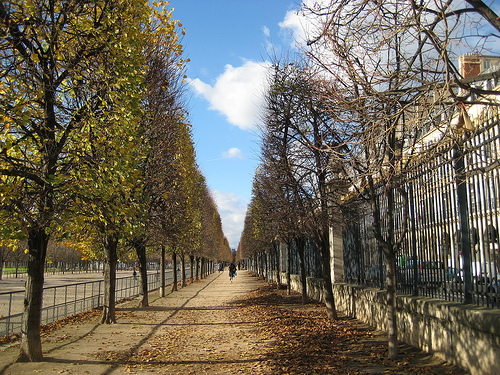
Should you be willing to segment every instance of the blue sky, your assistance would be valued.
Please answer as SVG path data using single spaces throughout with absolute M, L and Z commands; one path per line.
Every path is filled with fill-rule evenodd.
M 260 148 L 257 127 L 265 78 L 265 67 L 269 65 L 269 52 L 273 48 L 277 51 L 288 51 L 293 43 L 291 32 L 297 24 L 295 11 L 299 8 L 299 0 L 170 0 L 170 8 L 174 8 L 173 17 L 181 22 L 186 31 L 183 42 L 186 57 L 191 59 L 188 65 L 187 76 L 190 83 L 189 104 L 190 121 L 192 125 L 198 163 L 218 206 L 224 232 L 232 248 L 237 248 L 247 207 L 250 200 L 253 176 L 259 161 Z
M 198 163 L 212 192 L 220 213 L 224 232 L 232 249 L 238 246 L 247 207 L 251 197 L 252 180 L 259 161 L 260 146 L 257 128 L 265 79 L 265 69 L 274 51 L 277 56 L 293 56 L 297 41 L 303 43 L 305 30 L 313 26 L 296 11 L 300 8 L 301 0 L 170 0 L 170 8 L 174 8 L 173 17 L 181 22 L 186 31 L 183 43 L 186 57 L 191 59 L 187 72 L 190 85 L 189 104 L 190 121 L 192 125 Z M 494 0 L 487 0 L 498 14 L 499 6 Z M 307 4 L 314 0 L 305 0 Z

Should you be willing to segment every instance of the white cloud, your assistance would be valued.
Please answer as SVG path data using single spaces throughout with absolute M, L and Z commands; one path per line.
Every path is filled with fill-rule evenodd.
M 239 243 L 244 224 L 248 201 L 247 203 L 241 198 L 232 193 L 225 192 L 218 190 L 212 190 L 213 196 L 218 208 L 218 211 L 221 217 L 222 225 L 224 234 L 228 240 L 231 247 L 236 249 Z
M 265 37 L 270 37 L 270 31 L 268 27 L 264 26 L 263 26 L 262 30 Z
M 219 76 L 213 86 L 204 82 L 197 78 L 190 82 L 196 93 L 204 97 L 210 104 L 210 109 L 215 110 L 224 115 L 231 124 L 235 125 L 244 130 L 250 130 L 255 128 L 258 122 L 262 109 L 265 90 L 265 85 L 267 81 L 267 69 L 270 65 L 268 62 L 260 63 L 252 61 L 248 61 L 239 67 L 234 67 L 230 64 L 226 65 L 224 73 Z
M 278 25 L 290 35 L 291 35 L 293 40 L 291 46 L 297 48 L 299 44 L 302 48 L 306 46 L 306 42 L 314 36 L 314 32 L 318 27 L 320 18 L 308 16 L 304 16 L 300 10 L 289 10 L 286 14 L 282 22 Z M 314 9 L 314 8 L 319 9 L 327 6 L 330 2 L 330 0 L 304 0 L 303 3 L 307 6 Z
M 279 25 L 283 29 L 290 33 L 293 38 L 292 46 L 296 47 L 296 43 L 303 44 L 306 39 L 305 29 L 304 24 L 305 24 L 305 20 L 296 10 L 292 10 L 287 12 L 283 20 Z
M 227 159 L 239 159 L 243 158 L 243 154 L 241 150 L 237 148 L 230 148 L 229 150 L 222 153 L 222 156 Z

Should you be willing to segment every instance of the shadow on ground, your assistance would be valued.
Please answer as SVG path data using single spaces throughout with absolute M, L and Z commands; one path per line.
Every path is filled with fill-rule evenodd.
M 327 319 L 324 306 L 314 302 L 302 306 L 300 294 L 286 295 L 286 290 L 278 290 L 274 285 L 268 285 L 232 303 L 239 306 L 243 315 L 249 314 L 261 323 L 256 329 L 259 336 L 274 342 L 267 360 L 273 374 L 379 374 L 383 373 L 398 374 L 427 374 L 442 375 L 447 374 L 462 375 L 468 373 L 455 366 L 449 365 L 436 357 L 400 342 L 398 361 L 387 360 L 387 346 L 385 333 L 377 330 L 350 317 L 340 316 L 337 321 Z
M 313 302 L 302 305 L 300 293 L 287 295 L 287 291 L 268 284 L 255 283 L 256 278 L 244 274 L 228 288 L 225 280 L 214 274 L 205 285 L 195 284 L 187 296 L 179 294 L 176 307 L 165 299 L 158 299 L 154 306 L 145 308 L 133 307 L 130 303 L 117 309 L 118 324 L 114 325 L 98 325 L 100 310 L 92 311 L 57 322 L 46 328 L 47 340 L 44 344 L 46 357 L 44 362 L 20 364 L 8 360 L 7 354 L 14 358 L 15 348 L 6 349 L 0 355 L 0 375 L 37 372 L 100 375 L 113 375 L 150 373 L 161 374 L 285 374 L 407 374 L 462 375 L 467 373 L 405 344 L 400 345 L 400 358 L 396 361 L 387 361 L 387 347 L 385 334 L 349 317 L 342 316 L 336 321 L 327 320 L 324 305 Z M 245 285 L 254 291 L 234 299 L 236 286 L 240 291 Z M 213 289 L 203 298 L 197 298 L 209 287 Z M 208 298 L 211 294 L 215 293 L 217 299 Z

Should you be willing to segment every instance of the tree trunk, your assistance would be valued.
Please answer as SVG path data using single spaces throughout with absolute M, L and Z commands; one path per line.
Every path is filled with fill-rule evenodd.
M 305 266 L 305 246 L 306 240 L 303 238 L 297 238 L 296 241 L 297 248 L 299 256 L 299 260 L 301 276 L 302 292 L 302 302 L 303 304 L 307 304 L 308 300 L 307 291 L 307 278 Z
M 194 255 L 190 255 L 190 266 L 191 284 L 194 283 Z
M 46 234 L 45 227 L 39 228 L 30 228 L 28 240 L 28 263 L 26 287 L 25 293 L 21 341 L 19 354 L 17 358 L 17 362 L 35 362 L 42 361 L 43 357 L 40 332 L 42 301 L 44 278 L 44 266 L 48 241 L 50 237 Z
M 313 119 L 313 127 L 315 151 L 314 152 L 316 164 L 316 170 L 318 181 L 318 187 L 320 194 L 320 210 L 318 214 L 318 220 L 315 238 L 315 242 L 321 257 L 322 270 L 324 286 L 324 301 L 326 308 L 328 319 L 337 319 L 337 315 L 333 293 L 331 277 L 331 263 L 329 239 L 329 219 L 330 213 L 327 195 L 327 188 L 326 173 L 327 165 L 325 165 L 321 149 L 322 149 L 323 141 L 320 129 L 320 117 L 315 111 Z
M 148 295 L 147 267 L 146 246 L 144 238 L 136 238 L 133 243 L 135 248 L 139 263 L 140 269 L 140 282 L 141 280 L 140 294 L 141 298 L 139 302 L 139 307 L 145 307 L 149 306 Z
M 333 293 L 333 288 L 331 280 L 330 248 L 329 247 L 328 235 L 324 233 L 320 233 L 320 240 L 316 244 L 320 253 L 322 267 L 322 271 L 324 287 L 324 301 L 328 318 L 333 320 L 337 319 L 337 315 L 335 303 Z
M 327 312 L 328 319 L 337 319 L 337 315 L 335 303 L 333 293 L 333 288 L 331 280 L 330 258 L 328 253 L 328 255 L 326 258 L 323 254 L 322 259 L 322 266 L 324 270 L 323 275 L 325 297 L 325 304 Z
M 388 357 L 395 360 L 398 356 L 397 322 L 396 311 L 396 258 L 394 253 L 392 250 L 390 255 L 386 253 L 387 289 L 387 317 L 388 339 Z
M 255 271 L 258 277 L 261 278 L 262 276 L 262 266 L 261 268 L 262 262 L 262 253 L 260 252 L 258 252 L 255 257 Z
M 287 272 L 286 276 L 287 278 L 287 294 L 290 295 L 291 295 L 291 258 L 290 243 L 287 243 Z
M 368 183 L 370 191 L 370 202 L 372 209 L 374 235 L 385 254 L 386 258 L 387 303 L 387 320 L 388 342 L 388 357 L 391 359 L 396 359 L 398 355 L 397 324 L 396 307 L 396 256 L 398 249 L 401 245 L 403 236 L 396 241 L 394 227 L 395 197 L 395 190 L 391 187 L 386 189 L 385 196 L 387 203 L 386 213 L 387 217 L 386 239 L 383 238 L 382 233 L 381 213 L 374 186 L 373 179 L 368 178 Z M 407 232 L 408 197 L 404 191 L 400 190 L 400 192 L 403 196 L 405 224 L 404 229 L 400 235 L 401 236 Z
M 160 261 L 161 277 L 160 293 L 160 297 L 165 297 L 165 286 L 166 288 L 165 281 L 165 246 L 162 245 L 161 248 L 161 257 Z
M 175 291 L 177 291 L 177 256 L 175 252 L 173 252 L 172 257 L 172 273 L 173 279 L 172 288 L 172 292 Z
M 115 300 L 116 296 L 116 272 L 117 254 L 118 236 L 115 234 L 105 234 L 103 244 L 105 257 L 104 258 L 105 262 L 104 273 L 104 295 L 103 312 L 101 320 L 101 324 L 109 324 L 116 323 L 116 308 L 115 310 L 116 302 Z
M 182 252 L 181 255 L 181 285 L 182 287 L 186 287 L 186 282 L 185 257 L 184 252 Z
M 199 280 L 200 276 L 200 257 L 196 257 L 196 280 Z
M 269 282 L 269 278 L 268 261 L 268 256 L 269 256 L 268 252 L 265 252 L 264 255 L 264 276 L 266 281 Z
M 275 255 L 276 264 L 277 280 L 277 289 L 280 290 L 281 288 L 281 278 L 280 259 L 280 245 L 279 243 L 277 244 L 272 244 L 274 245 Z
M 203 256 L 201 259 L 201 279 L 205 278 L 204 277 L 204 271 L 205 273 L 204 267 L 205 263 L 205 259 Z

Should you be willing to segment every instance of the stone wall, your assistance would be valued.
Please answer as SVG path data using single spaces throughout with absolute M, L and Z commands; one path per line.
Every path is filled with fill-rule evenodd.
M 398 336 L 400 340 L 428 352 L 433 353 L 450 363 L 455 364 L 469 371 L 473 375 L 500 374 L 500 309 L 490 309 L 420 297 L 413 297 L 405 295 L 398 295 L 397 300 Z M 338 311 L 356 318 L 381 330 L 386 330 L 386 315 L 385 311 L 386 297 L 386 292 L 371 288 L 365 288 L 336 282 L 334 286 L 335 303 Z M 323 300 L 322 280 L 307 278 L 309 298 L 319 301 Z M 292 290 L 301 291 L 300 278 L 296 275 L 291 275 Z M 286 282 L 286 275 L 282 273 L 282 282 Z

